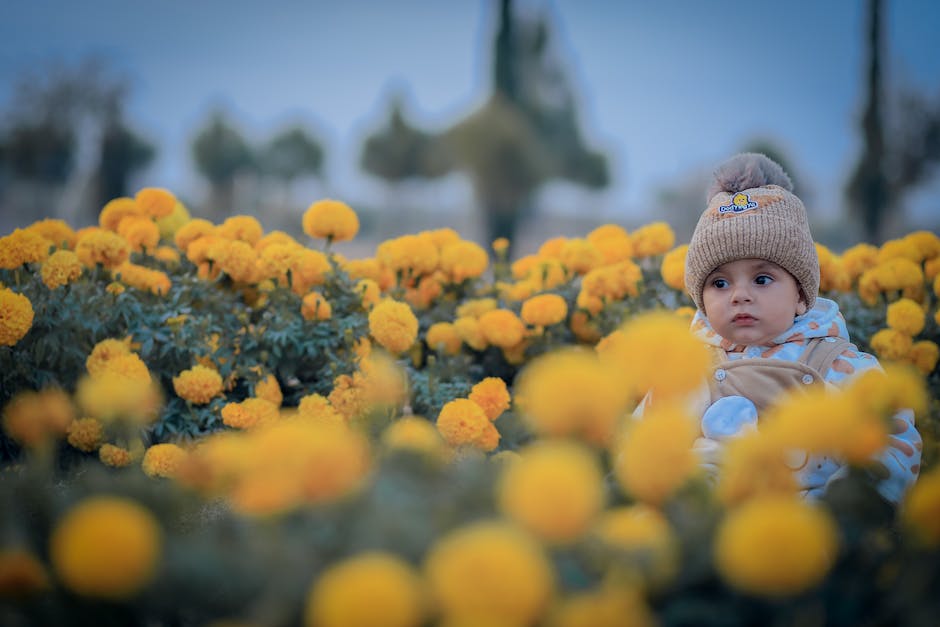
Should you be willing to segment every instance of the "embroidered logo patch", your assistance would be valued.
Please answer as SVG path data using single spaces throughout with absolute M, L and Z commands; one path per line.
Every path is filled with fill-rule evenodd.
M 750 199 L 748 195 L 744 193 L 738 193 L 733 196 L 731 204 L 718 207 L 718 214 L 725 214 L 732 213 L 736 214 L 757 208 L 758 204 Z

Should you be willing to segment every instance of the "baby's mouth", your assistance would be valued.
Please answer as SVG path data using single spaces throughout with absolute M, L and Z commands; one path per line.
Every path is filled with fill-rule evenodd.
M 755 317 L 749 314 L 738 314 L 733 317 L 732 322 L 736 324 L 754 324 L 757 320 Z

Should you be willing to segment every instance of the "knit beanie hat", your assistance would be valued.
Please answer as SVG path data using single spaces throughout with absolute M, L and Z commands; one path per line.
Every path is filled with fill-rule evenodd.
M 707 276 L 719 266 L 738 259 L 757 258 L 773 262 L 787 270 L 796 280 L 806 301 L 807 309 L 813 308 L 818 293 L 820 276 L 818 258 L 804 205 L 792 192 L 792 183 L 780 165 L 762 154 L 744 153 L 732 157 L 716 170 L 708 192 L 708 206 L 700 217 L 690 242 L 686 260 L 685 278 L 686 288 L 699 310 L 704 312 L 702 296 Z

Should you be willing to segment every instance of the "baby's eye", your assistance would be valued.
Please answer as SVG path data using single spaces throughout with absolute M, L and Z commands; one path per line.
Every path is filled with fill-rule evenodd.
M 712 281 L 712 286 L 719 289 L 724 289 L 729 285 L 727 280 L 722 278 L 717 278 Z
M 766 275 L 760 275 L 755 278 L 755 283 L 759 285 L 768 285 L 774 281 L 773 277 Z

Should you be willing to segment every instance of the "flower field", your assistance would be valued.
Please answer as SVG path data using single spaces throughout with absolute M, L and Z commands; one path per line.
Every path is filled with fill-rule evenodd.
M 885 371 L 863 373 L 837 394 L 818 389 L 781 399 L 756 431 L 729 444 L 717 477 L 706 476 L 692 446 L 700 427 L 685 408 L 709 372 L 710 354 L 688 330 L 694 312 L 682 284 L 686 248 L 663 222 L 628 231 L 614 224 L 544 242 L 537 253 L 509 260 L 506 240 L 484 248 L 447 228 L 384 240 L 367 259 L 347 259 L 332 247 L 357 236 L 359 217 L 342 201 L 315 201 L 303 216 L 304 242 L 243 215 L 215 224 L 196 218 L 167 190 L 148 188 L 104 206 L 97 226 L 76 230 L 60 220 L 44 220 L 0 238 L 0 620 L 1 624 L 421 626 L 820 625 L 936 625 L 940 614 L 940 393 L 940 237 L 922 230 L 877 247 L 861 244 L 837 253 L 819 245 L 822 296 L 838 301 L 855 345 L 879 358 Z M 896 510 L 878 496 L 879 467 L 870 461 L 890 440 L 894 412 L 913 408 L 924 445 L 920 478 Z M 818 502 L 800 499 L 786 457 L 794 449 L 837 456 L 853 466 Z M 650 389 L 662 400 L 639 421 L 631 413 Z

